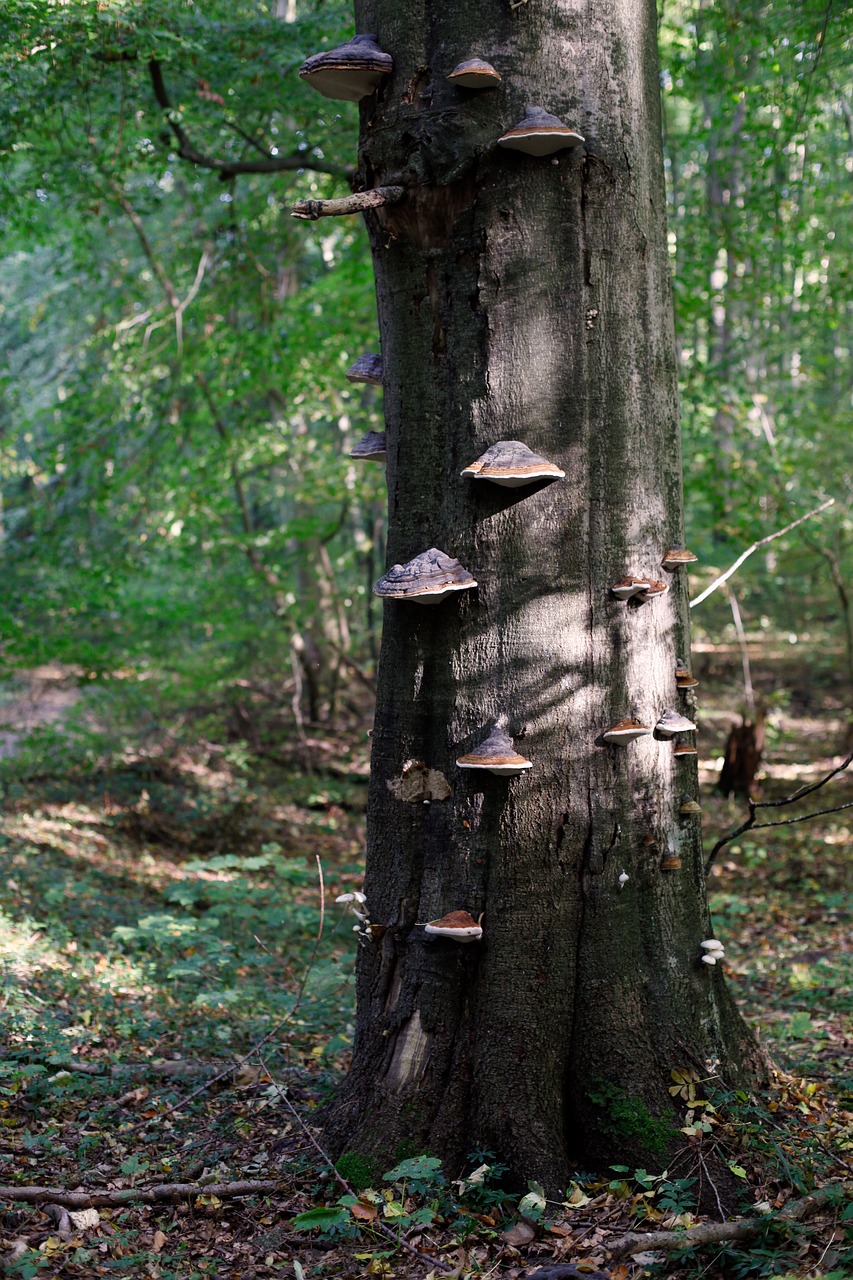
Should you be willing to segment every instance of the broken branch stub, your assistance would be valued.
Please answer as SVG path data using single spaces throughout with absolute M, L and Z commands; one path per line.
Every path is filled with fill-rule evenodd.
M 352 215 L 390 204 L 400 203 L 406 191 L 402 186 L 375 187 L 367 191 L 354 193 L 347 197 L 324 200 L 304 200 L 296 202 L 291 210 L 291 217 L 304 220 L 317 220 L 323 217 Z

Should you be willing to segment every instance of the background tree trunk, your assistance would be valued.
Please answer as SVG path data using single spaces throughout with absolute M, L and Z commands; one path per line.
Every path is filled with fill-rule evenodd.
M 697 791 L 695 758 L 675 763 L 672 744 L 647 737 L 625 749 L 601 744 L 601 732 L 627 714 L 653 725 L 667 705 L 690 711 L 675 689 L 674 659 L 688 654 L 685 578 L 661 571 L 662 552 L 683 539 L 678 408 L 661 156 L 655 13 L 651 0 L 543 0 L 514 9 L 498 0 L 402 5 L 396 0 L 356 0 L 357 31 L 374 31 L 396 62 L 390 82 L 362 106 L 359 166 L 364 186 L 404 183 L 405 202 L 370 215 L 385 373 L 389 501 L 389 564 L 437 545 L 473 572 L 480 587 L 431 608 L 386 601 L 368 815 L 367 897 L 370 919 L 389 928 L 360 952 L 355 1062 L 325 1118 L 332 1147 L 375 1153 L 385 1160 L 429 1149 L 457 1170 L 475 1147 L 487 1147 L 521 1176 L 562 1184 L 570 1158 L 660 1160 L 677 1136 L 668 1087 L 671 1068 L 717 1062 L 726 1081 L 743 1080 L 756 1053 L 727 993 L 721 970 L 701 964 L 699 942 L 709 935 L 698 820 L 678 816 L 680 795 Z M 514 491 L 459 478 L 461 469 L 500 439 L 519 439 L 566 470 L 566 481 Z M 497 138 L 522 118 L 529 103 L 554 113 L 586 135 L 586 147 L 538 160 L 496 147 Z M 501 712 L 534 769 L 512 780 L 460 771 L 454 760 L 480 742 Z M 412 756 L 443 772 L 454 790 L 446 802 L 403 804 L 386 786 Z M 484 917 L 482 943 L 427 942 L 420 924 L 459 908 Z M 672 580 L 668 596 L 639 606 L 615 601 L 608 586 L 628 572 Z M 504 79 L 496 91 L 456 90 L 445 78 L 461 59 L 477 55 L 491 61 Z M 681 854 L 680 871 L 660 870 L 664 850 Z

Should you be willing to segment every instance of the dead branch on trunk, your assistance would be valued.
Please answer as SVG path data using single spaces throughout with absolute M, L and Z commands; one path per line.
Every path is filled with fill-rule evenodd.
M 400 186 L 380 186 L 367 191 L 355 193 L 348 197 L 324 200 L 305 200 L 296 202 L 291 209 L 291 216 L 298 219 L 309 220 L 316 220 L 323 217 L 350 215 L 401 201 L 406 191 Z
M 796 802 L 826 785 L 833 777 L 847 769 L 853 760 L 853 753 L 850 753 L 842 762 L 816 783 L 801 787 L 792 795 L 780 800 L 772 801 L 758 801 L 748 798 L 749 817 L 734 831 L 716 842 L 705 864 L 705 874 L 709 873 L 719 852 L 727 845 L 749 830 L 758 830 L 794 824 L 853 808 L 853 801 L 837 806 L 787 819 L 762 823 L 755 822 L 758 809 L 783 807 Z
M 727 581 L 731 577 L 750 555 L 760 548 L 789 532 L 813 516 L 823 511 L 835 503 L 835 499 L 831 498 L 822 504 L 779 530 L 757 541 L 747 548 L 726 571 L 712 582 L 702 593 L 689 603 L 689 608 L 693 609 Z
M 38 1204 L 45 1203 L 71 1209 L 99 1208 L 134 1203 L 150 1204 L 169 1203 L 200 1195 L 215 1196 L 219 1199 L 241 1198 L 245 1196 L 271 1194 L 280 1188 L 280 1184 L 274 1180 L 252 1181 L 247 1180 L 222 1183 L 177 1183 L 145 1188 L 127 1188 L 99 1191 L 71 1190 L 55 1187 L 0 1185 L 0 1200 Z
M 837 1200 L 848 1198 L 853 1194 L 853 1182 L 831 1184 L 799 1200 L 791 1202 L 778 1212 L 765 1214 L 758 1218 L 719 1223 L 708 1223 L 680 1231 L 632 1232 L 619 1237 L 605 1246 L 613 1259 L 645 1251 L 676 1251 L 716 1244 L 725 1241 L 749 1240 L 761 1234 L 769 1223 L 783 1225 L 790 1222 L 799 1222 Z

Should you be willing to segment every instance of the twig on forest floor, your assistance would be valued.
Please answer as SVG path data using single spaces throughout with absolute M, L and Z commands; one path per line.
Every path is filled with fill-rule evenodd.
M 263 1069 L 267 1074 L 280 1098 L 336 1181 L 346 1194 L 358 1199 L 356 1191 L 340 1173 L 331 1159 L 317 1140 L 310 1128 L 289 1099 L 285 1091 L 275 1080 L 264 1061 L 259 1051 L 257 1057 Z M 396 1245 L 415 1257 L 447 1273 L 455 1269 L 438 1258 L 415 1248 L 400 1233 L 393 1230 L 377 1219 L 371 1225 Z
M 39 1204 L 44 1203 L 67 1209 L 79 1209 L 105 1207 L 134 1203 L 154 1204 L 175 1202 L 189 1197 L 203 1195 L 227 1199 L 259 1194 L 271 1194 L 280 1188 L 281 1184 L 273 1180 L 243 1180 L 225 1183 L 199 1182 L 165 1184 L 153 1187 L 138 1187 L 96 1191 L 75 1190 L 71 1191 L 56 1187 L 0 1185 L 0 1200 Z
M 181 1110 L 213 1085 L 233 1074 L 291 1022 L 300 1007 L 310 974 L 313 968 L 323 934 L 325 919 L 325 885 L 320 855 L 315 855 L 318 873 L 320 896 L 320 920 L 313 950 L 301 982 L 294 1005 L 288 1014 L 242 1056 L 191 1092 L 187 1097 L 172 1105 L 156 1117 L 159 1124 L 167 1117 Z M 121 1131 L 124 1137 L 150 1125 L 150 1119 L 145 1119 Z M 158 1134 L 140 1145 L 145 1146 L 162 1141 L 162 1134 Z
M 316 220 L 323 217 L 351 215 L 390 204 L 398 203 L 404 198 L 405 190 L 402 186 L 380 186 L 367 191 L 359 192 L 344 198 L 320 200 L 304 200 L 296 202 L 291 208 L 291 217 L 306 220 Z
M 671 1231 L 649 1232 L 631 1232 L 603 1245 L 614 1259 L 646 1251 L 675 1251 L 701 1247 L 731 1240 L 748 1240 L 762 1233 L 768 1223 L 784 1224 L 788 1222 L 798 1222 L 818 1211 L 836 1199 L 849 1198 L 853 1192 L 853 1182 L 830 1184 L 799 1200 L 789 1203 L 777 1212 L 765 1213 L 761 1217 L 720 1223 L 705 1223 L 693 1228 Z
M 761 823 L 756 822 L 758 809 L 787 806 L 820 789 L 838 774 L 846 770 L 853 760 L 852 752 L 842 762 L 817 782 L 800 788 L 790 796 L 774 801 L 756 801 L 752 797 L 748 797 L 749 816 L 737 829 L 716 842 L 705 864 L 705 875 L 709 873 L 719 852 L 727 845 L 748 831 L 790 825 L 853 808 L 853 801 L 834 807 L 798 816 L 793 818 Z
M 692 609 L 701 603 L 731 577 L 745 561 L 751 555 L 757 550 L 792 530 L 809 519 L 825 510 L 835 502 L 835 498 L 830 498 L 822 504 L 781 529 L 755 542 L 743 552 L 729 568 L 712 582 L 699 596 L 689 602 L 689 608 Z

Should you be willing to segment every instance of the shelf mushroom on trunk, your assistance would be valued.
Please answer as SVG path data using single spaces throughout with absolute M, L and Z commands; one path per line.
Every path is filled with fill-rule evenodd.
M 460 943 L 468 943 L 480 940 L 483 932 L 481 925 L 466 910 L 460 910 L 449 913 L 438 919 L 428 922 L 424 927 L 425 934 L 431 937 L 440 937 L 447 938 Z
M 447 76 L 447 80 L 457 87 L 479 90 L 494 88 L 501 82 L 501 76 L 491 64 L 479 58 L 475 57 L 459 63 Z
M 541 157 L 551 155 L 561 149 L 582 145 L 586 139 L 579 132 L 567 126 L 557 117 L 536 106 L 530 106 L 521 120 L 498 139 L 498 145 L 504 148 L 519 151 L 532 156 Z
M 565 479 L 565 472 L 555 465 L 534 452 L 524 442 L 509 440 L 495 443 L 479 458 L 467 466 L 460 474 L 477 480 L 486 480 L 503 487 L 514 488 L 532 484 L 541 480 Z
M 516 776 L 532 768 L 532 762 L 516 752 L 513 740 L 497 722 L 487 738 L 471 752 L 458 758 L 456 762 L 460 768 L 472 770 L 485 770 L 496 775 L 509 777 Z
M 351 383 L 381 386 L 383 379 L 383 364 L 382 355 L 375 353 L 365 353 L 357 358 L 347 371 L 345 377 Z
M 404 564 L 394 564 L 374 586 L 374 593 L 386 599 L 408 600 L 422 604 L 435 603 L 454 593 L 476 588 L 478 584 L 472 575 L 458 561 L 437 548 L 431 548 Z
M 671 709 L 667 708 L 660 717 L 655 726 L 655 733 L 657 737 L 666 739 L 674 737 L 677 733 L 696 732 L 697 725 L 688 718 Z
M 387 457 L 386 442 L 386 432 L 367 431 L 350 451 L 350 456 L 357 459 L 380 461 L 384 463 Z
M 323 95 L 331 99 L 356 102 L 373 93 L 382 81 L 393 69 L 393 60 L 390 55 L 381 50 L 373 34 L 362 34 L 329 51 L 314 55 L 305 60 L 299 71 L 300 78 Z

